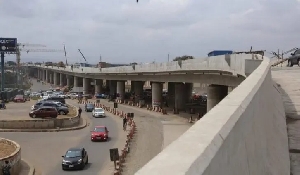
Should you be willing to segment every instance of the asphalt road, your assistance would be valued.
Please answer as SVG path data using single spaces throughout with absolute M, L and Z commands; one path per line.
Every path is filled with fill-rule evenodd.
M 35 166 L 44 175 L 59 175 L 63 174 L 82 175 L 82 174 L 89 175 L 94 175 L 98 174 L 109 160 L 109 149 L 115 147 L 119 141 L 118 137 L 120 136 L 117 124 L 113 118 L 107 113 L 108 117 L 104 118 L 93 118 L 90 113 L 82 113 L 89 118 L 91 125 L 81 130 L 70 131 L 49 133 L 45 132 L 41 133 L 1 133 L 0 136 L 15 141 L 21 145 L 22 153 L 22 157 Z M 70 171 L 64 172 L 61 168 L 62 154 L 63 156 L 69 147 L 85 147 L 89 155 L 89 163 L 83 171 Z M 110 139 L 108 142 L 90 142 L 90 132 L 95 125 L 104 125 L 108 127 Z M 32 91 L 37 91 L 43 89 L 49 89 L 49 85 L 43 85 L 33 80 L 33 84 Z

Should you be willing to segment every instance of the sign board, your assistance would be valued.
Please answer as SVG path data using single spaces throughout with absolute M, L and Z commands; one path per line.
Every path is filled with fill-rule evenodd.
M 119 153 L 118 148 L 112 148 L 114 149 L 110 149 L 110 159 L 111 161 L 115 161 L 119 160 Z
M 10 54 L 12 53 L 16 53 L 17 45 L 17 38 L 0 38 L 0 52 L 3 53 L 3 52 L 6 53 Z

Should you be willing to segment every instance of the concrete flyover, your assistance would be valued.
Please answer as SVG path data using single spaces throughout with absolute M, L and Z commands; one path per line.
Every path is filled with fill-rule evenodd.
M 141 65 L 104 68 L 98 68 L 84 67 L 71 69 L 71 67 L 61 68 L 53 66 L 49 66 L 27 65 L 28 67 L 35 68 L 42 70 L 48 70 L 56 72 L 51 76 L 43 75 L 43 71 L 39 73 L 40 77 L 48 79 L 51 77 L 53 82 L 59 84 L 60 75 L 59 77 L 58 74 L 64 74 L 79 77 L 95 79 L 119 80 L 145 81 L 164 82 L 167 80 L 170 82 L 196 82 L 200 80 L 202 83 L 223 85 L 230 86 L 237 86 L 242 81 L 247 74 L 247 65 L 252 64 L 247 62 L 252 59 L 252 55 L 246 54 L 240 54 L 238 55 L 217 56 L 206 58 L 199 58 L 190 60 L 162 63 L 154 63 Z
M 10 166 L 11 166 L 11 174 L 19 174 L 19 173 L 21 169 L 21 149 L 20 145 L 15 142 L 14 141 L 2 138 L 0 138 L 0 143 L 14 147 L 15 151 L 13 152 L 9 155 L 4 157 L 0 157 L 0 165 L 5 165 L 5 161 L 8 161 Z M 2 168 L 1 170 L 0 175 L 2 175 Z
M 257 69 L 251 74 L 235 89 L 199 121 L 180 137 L 161 152 L 136 173 L 136 175 L 171 174 L 176 175 L 194 175 L 198 174 L 207 175 L 247 175 L 263 175 L 267 174 L 278 175 L 286 175 L 290 174 L 290 166 L 288 142 L 285 114 L 283 103 L 277 85 L 273 82 L 270 68 L 271 64 L 270 59 L 265 57 Z

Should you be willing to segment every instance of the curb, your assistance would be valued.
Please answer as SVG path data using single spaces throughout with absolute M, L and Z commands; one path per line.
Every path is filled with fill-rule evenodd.
M 83 122 L 80 126 L 68 128 L 51 129 L 0 129 L 0 132 L 59 132 L 66 131 L 79 130 L 85 128 L 88 124 L 87 119 L 82 118 Z
M 34 166 L 24 159 L 22 157 L 21 161 L 22 161 L 29 166 L 30 169 L 29 170 L 28 175 L 35 175 L 35 170 Z

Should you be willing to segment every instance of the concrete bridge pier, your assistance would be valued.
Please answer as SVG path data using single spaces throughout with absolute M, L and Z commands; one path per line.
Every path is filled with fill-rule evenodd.
M 66 86 L 65 85 L 65 78 L 64 74 L 60 73 L 60 79 L 59 77 L 60 83 L 60 87 Z
M 118 99 L 121 100 L 122 104 L 124 102 L 125 92 L 125 81 L 118 81 L 117 84 L 117 92 L 119 95 Z
M 191 97 L 193 86 L 193 84 L 191 83 L 176 83 L 174 88 L 175 96 L 173 95 L 175 97 L 173 105 L 174 104 L 176 106 L 174 106 L 177 111 L 184 110 L 185 108 L 186 103 L 188 103 Z M 169 91 L 168 94 L 169 96 Z
M 207 89 L 207 112 L 208 112 L 215 106 L 225 97 L 227 96 L 228 92 L 228 86 L 218 85 L 209 85 Z
M 50 79 L 49 72 L 48 70 L 45 70 L 46 74 L 46 82 L 49 83 L 50 83 Z
M 115 80 L 109 80 L 109 85 L 110 95 L 114 95 L 117 91 L 117 81 Z
M 95 86 L 95 94 L 99 94 L 103 93 L 103 87 L 102 89 L 103 84 L 103 80 L 97 79 L 94 80 Z
M 131 87 L 132 85 L 135 93 L 135 103 L 139 103 L 140 100 L 143 95 L 143 91 L 144 83 L 146 82 L 142 81 L 132 81 L 131 83 Z
M 83 78 L 83 94 L 89 94 L 89 90 L 91 83 L 91 79 L 87 78 Z
M 53 73 L 49 73 L 49 82 L 50 84 L 54 84 L 54 82 Z
M 163 83 L 159 82 L 152 82 L 151 88 L 152 90 L 152 106 L 155 107 L 161 107 L 162 105 L 162 97 Z
M 74 80 L 73 76 L 69 75 L 66 75 L 67 85 L 68 87 L 73 86 L 74 88 Z
M 175 84 L 177 83 L 172 82 L 168 82 L 168 89 L 167 102 L 168 106 L 173 108 L 175 105 Z
M 58 86 L 59 82 L 59 79 L 58 74 L 59 73 L 55 72 L 53 74 L 53 79 L 54 83 L 53 81 L 54 86 Z
M 78 77 L 74 76 L 74 81 L 73 79 L 74 85 L 74 87 L 79 87 L 79 82 Z

